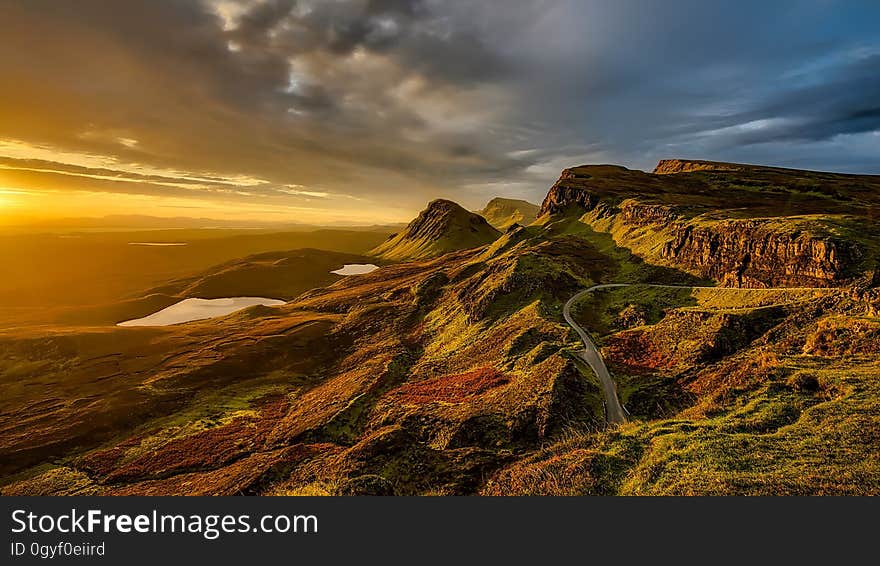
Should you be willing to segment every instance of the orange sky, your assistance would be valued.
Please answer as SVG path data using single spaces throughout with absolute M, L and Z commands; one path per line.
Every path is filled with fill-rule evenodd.
M 409 219 L 410 211 L 377 206 L 363 198 L 317 190 L 297 185 L 272 186 L 270 195 L 264 190 L 269 182 L 258 178 L 201 172 L 197 173 L 163 169 L 132 163 L 125 163 L 113 157 L 59 150 L 18 141 L 0 140 L 0 225 L 19 224 L 62 218 L 136 214 L 164 217 L 187 217 L 266 222 L 309 223 L 334 222 L 369 224 Z M 123 144 L 136 145 L 135 140 L 124 140 Z

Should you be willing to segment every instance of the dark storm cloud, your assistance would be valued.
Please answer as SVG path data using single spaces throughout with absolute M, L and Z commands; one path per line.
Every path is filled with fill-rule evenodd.
M 841 63 L 824 76 L 824 82 L 799 88 L 795 87 L 771 96 L 769 102 L 756 110 L 738 117 L 740 122 L 765 119 L 771 121 L 768 125 L 734 137 L 737 143 L 744 144 L 785 141 L 824 141 L 841 134 L 858 134 L 880 130 L 880 53 L 858 57 Z
M 283 58 L 301 56 L 323 52 L 344 58 L 359 50 L 387 55 L 409 72 L 423 72 L 433 80 L 469 83 L 483 81 L 502 75 L 510 65 L 492 46 L 487 44 L 481 32 L 462 17 L 454 18 L 443 12 L 443 4 L 429 4 L 423 0 L 383 0 L 323 2 L 310 2 L 290 0 L 270 0 L 251 5 L 241 16 L 230 35 L 244 48 L 257 50 Z
M 457 198 L 472 206 L 497 191 L 537 199 L 563 166 L 600 160 L 649 169 L 658 158 L 676 155 L 879 173 L 880 85 L 880 6 L 874 2 L 820 0 L 720 3 L 693 0 L 639 1 L 566 0 L 483 2 L 424 0 L 139 0 L 58 2 L 46 0 L 8 0 L 0 4 L 0 67 L 5 83 L 0 92 L 0 138 L 107 156 L 119 162 L 217 176 L 248 175 L 266 181 L 253 190 L 276 196 L 275 188 L 295 184 L 411 207 L 437 196 Z M 146 178 L 143 191 L 183 191 L 183 187 L 156 184 L 162 179 Z

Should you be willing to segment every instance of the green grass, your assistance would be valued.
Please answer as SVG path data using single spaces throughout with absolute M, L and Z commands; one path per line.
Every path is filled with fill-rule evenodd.
M 664 414 L 638 415 L 635 421 L 605 433 L 579 432 L 494 475 L 487 485 L 486 493 L 575 495 L 603 493 L 630 495 L 733 495 L 879 494 L 880 490 L 880 365 L 873 339 L 877 322 L 863 316 L 842 314 L 853 309 L 846 297 L 825 293 L 824 308 L 812 308 L 818 300 L 792 290 L 797 302 L 786 301 L 792 313 L 765 338 L 718 362 L 701 362 L 676 374 L 616 375 L 622 400 L 631 407 L 633 396 L 645 394 L 651 399 L 669 402 L 671 385 L 687 396 L 683 405 Z M 737 308 L 735 298 L 748 296 L 735 289 L 694 293 L 700 308 L 759 312 L 768 307 L 754 306 L 768 299 L 780 301 L 780 293 L 766 293 Z M 810 355 L 814 336 L 833 328 L 846 328 L 837 345 L 825 342 L 824 355 Z M 625 290 L 618 290 L 616 300 L 624 300 Z
M 586 397 L 587 403 L 593 414 L 597 415 L 600 419 L 604 419 L 604 394 L 600 383 L 594 371 L 590 367 L 578 354 L 582 349 L 580 347 L 574 350 L 568 349 L 562 352 L 573 361 L 583 379 L 588 383 L 591 394 Z
M 703 285 L 710 285 L 709 281 L 694 276 L 677 269 L 649 263 L 632 250 L 621 245 L 620 240 L 612 232 L 597 230 L 584 218 L 573 217 L 558 221 L 551 229 L 552 235 L 570 235 L 578 237 L 596 248 L 598 252 L 610 258 L 615 263 L 615 270 L 611 277 L 602 280 L 601 283 L 657 283 Z M 661 239 L 650 245 L 655 246 L 666 240 Z M 640 245 L 647 246 L 646 240 L 640 239 Z M 599 222 L 598 226 L 605 226 Z
M 625 494 L 854 494 L 880 494 L 880 462 L 878 449 L 880 406 L 876 379 L 878 368 L 875 363 L 838 370 L 820 370 L 821 378 L 826 385 L 853 389 L 832 400 L 824 400 L 814 395 L 767 389 L 751 394 L 743 405 L 704 422 L 694 422 L 697 428 L 675 429 L 675 421 L 660 421 L 635 430 L 650 448 L 621 490 Z

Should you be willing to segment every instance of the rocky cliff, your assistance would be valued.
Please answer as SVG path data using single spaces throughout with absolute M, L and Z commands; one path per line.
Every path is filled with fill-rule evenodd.
M 745 167 L 738 164 L 697 160 L 671 159 L 660 160 L 652 173 L 658 175 L 673 174 L 700 171 L 742 171 Z
M 599 167 L 577 167 L 563 170 L 561 176 L 551 188 L 542 202 L 538 216 L 550 215 L 570 211 L 575 207 L 579 207 L 585 211 L 591 211 L 599 202 L 599 194 L 589 190 L 589 182 L 593 177 L 592 172 Z
M 670 262 L 727 286 L 744 287 L 821 287 L 842 285 L 848 282 L 848 268 L 860 260 L 860 250 L 847 242 L 796 231 L 792 232 L 780 231 L 767 221 L 755 220 L 723 221 L 710 226 L 678 225 L 672 232 L 673 238 L 662 246 L 660 256 Z
M 652 175 L 611 166 L 583 166 L 565 170 L 544 199 L 540 213 L 544 219 L 575 214 L 594 229 L 611 233 L 618 245 L 626 247 L 649 262 L 681 269 L 727 286 L 746 287 L 826 287 L 850 284 L 877 261 L 859 238 L 860 221 L 852 215 L 813 215 L 815 202 L 800 203 L 803 187 L 835 194 L 839 202 L 853 201 L 878 182 L 876 177 L 812 173 L 745 165 L 683 160 L 663 160 Z

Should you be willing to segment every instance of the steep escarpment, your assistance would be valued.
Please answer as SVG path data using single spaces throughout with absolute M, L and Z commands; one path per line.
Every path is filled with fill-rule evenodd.
M 439 199 L 431 202 L 401 233 L 392 235 L 388 240 L 372 250 L 369 254 L 388 260 L 405 260 L 434 257 L 453 251 L 477 247 L 493 242 L 502 234 L 490 225 L 482 216 L 469 212 L 452 201 Z
M 728 286 L 747 287 L 803 286 L 816 287 L 847 285 L 876 267 L 878 232 L 873 222 L 879 196 L 870 191 L 880 189 L 880 180 L 874 176 L 842 175 L 703 161 L 664 160 L 651 175 L 614 166 L 584 166 L 565 170 L 544 199 L 540 213 L 546 223 L 558 218 L 575 216 L 595 230 L 610 233 L 618 245 L 628 248 L 648 262 L 677 268 Z M 817 214 L 817 202 L 828 210 Z
M 728 220 L 709 226 L 685 224 L 672 230 L 672 239 L 664 244 L 660 251 L 660 257 L 671 262 L 697 272 L 702 276 L 717 280 L 726 286 L 757 287 L 801 286 L 806 287 L 838 286 L 847 283 L 854 274 L 851 268 L 861 259 L 862 251 L 847 241 L 797 231 L 780 230 L 776 222 L 763 220 Z
M 614 178 L 631 173 L 635 175 L 645 175 L 640 172 L 630 171 L 622 167 L 609 166 L 587 166 L 565 169 L 558 180 L 553 185 L 542 202 L 538 215 L 540 217 L 568 212 L 579 209 L 586 211 L 593 210 L 603 196 L 609 196 L 606 191 L 601 190 L 600 181 L 610 176 Z

